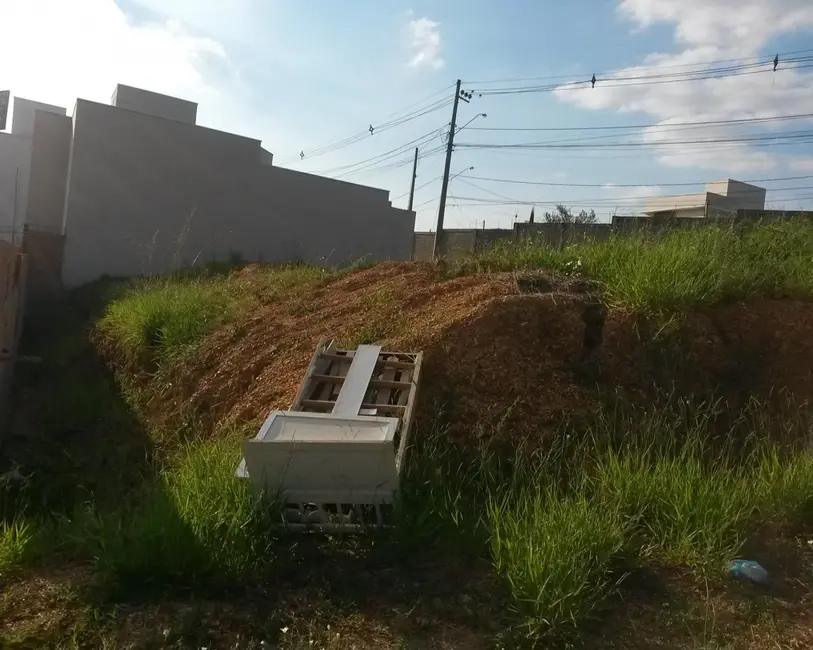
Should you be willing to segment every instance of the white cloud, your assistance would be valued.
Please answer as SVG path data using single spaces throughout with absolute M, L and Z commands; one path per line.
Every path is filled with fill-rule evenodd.
M 445 62 L 441 55 L 441 37 L 439 29 L 440 23 L 425 17 L 411 18 L 407 24 L 405 32 L 410 52 L 409 67 L 429 67 L 435 69 L 441 69 Z
M 659 22 L 675 24 L 677 41 L 692 46 L 716 46 L 727 50 L 738 49 L 744 53 L 757 51 L 774 37 L 792 30 L 813 26 L 813 5 L 807 0 L 717 0 L 711 3 L 700 0 L 622 0 L 618 10 L 643 28 Z
M 133 24 L 113 0 L 79 0 L 71 3 L 60 0 L 14 0 L 3 9 L 3 37 L 0 41 L 0 60 L 10 63 L 0 70 L 0 86 L 11 88 L 13 94 L 64 106 L 71 110 L 77 97 L 108 103 L 116 84 L 120 82 L 199 101 L 217 98 L 220 93 L 211 80 L 210 70 L 219 73 L 228 68 L 228 59 L 222 46 L 215 40 L 194 35 L 178 22 L 171 20 L 159 23 Z
M 632 187 L 620 187 L 610 183 L 602 185 L 601 192 L 607 198 L 600 200 L 607 208 L 611 208 L 613 213 L 629 213 L 641 211 L 644 207 L 647 198 L 663 195 L 663 190 L 660 186 L 647 185 L 643 185 Z
M 623 112 L 642 112 L 651 115 L 658 125 L 679 121 L 710 121 L 809 113 L 813 100 L 813 74 L 804 73 L 781 61 L 778 71 L 688 82 L 636 84 L 632 82 L 612 82 L 613 77 L 646 76 L 661 73 L 708 69 L 707 61 L 761 56 L 763 48 L 773 37 L 794 30 L 813 30 L 813 4 L 808 0 L 657 0 L 621 0 L 618 13 L 632 20 L 636 28 L 644 28 L 657 23 L 673 24 L 675 42 L 684 48 L 676 54 L 651 53 L 640 65 L 624 69 L 610 76 L 600 76 L 595 88 L 562 85 L 555 93 L 558 99 L 586 109 L 613 109 Z M 783 157 L 772 152 L 770 147 L 758 147 L 735 143 L 725 143 L 720 145 L 664 146 L 655 149 L 659 161 L 668 165 L 682 167 L 699 166 L 736 172 L 769 170 L 781 163 Z M 740 126 L 714 129 L 683 130 L 681 136 L 653 129 L 642 134 L 641 139 L 647 142 L 741 136 L 755 131 Z M 799 120 L 783 128 L 805 128 Z M 673 66 L 654 71 L 650 66 Z
M 643 185 L 632 187 L 620 187 L 610 183 L 603 185 L 602 190 L 608 197 L 617 199 L 633 201 L 640 201 L 641 199 L 662 194 L 662 188 L 658 186 L 648 185 Z
M 805 158 L 794 158 L 789 161 L 789 166 L 793 171 L 808 172 L 813 173 L 813 157 L 809 157 Z

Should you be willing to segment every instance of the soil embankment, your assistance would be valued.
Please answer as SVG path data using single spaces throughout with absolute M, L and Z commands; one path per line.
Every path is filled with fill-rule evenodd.
M 272 302 L 208 336 L 196 354 L 174 370 L 177 387 L 161 400 L 163 411 L 167 400 L 190 406 L 213 422 L 259 421 L 271 408 L 287 408 L 295 395 L 317 341 L 325 335 L 350 344 L 375 341 L 392 350 L 426 351 L 419 412 L 424 422 L 442 409 L 456 437 L 528 434 L 550 428 L 566 418 L 588 417 L 608 400 L 620 399 L 633 404 L 650 404 L 666 395 L 704 400 L 722 398 L 735 410 L 752 398 L 767 400 L 786 394 L 805 400 L 813 396 L 813 303 L 788 300 L 762 300 L 703 308 L 682 315 L 668 322 L 622 311 L 606 311 L 601 304 L 600 288 L 588 282 L 540 275 L 494 274 L 443 279 L 432 265 L 391 263 L 347 275 L 293 301 Z M 251 283 L 254 268 L 242 269 L 240 282 Z

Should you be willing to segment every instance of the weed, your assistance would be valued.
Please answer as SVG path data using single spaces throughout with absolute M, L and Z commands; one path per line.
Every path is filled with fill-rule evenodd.
M 393 323 L 389 321 L 378 320 L 363 326 L 354 332 L 347 340 L 342 342 L 341 346 L 352 349 L 360 345 L 379 343 L 383 341 L 393 334 Z
M 33 528 L 29 522 L 21 518 L 16 518 L 8 522 L 0 520 L 0 576 L 22 564 L 31 546 L 34 536 Z

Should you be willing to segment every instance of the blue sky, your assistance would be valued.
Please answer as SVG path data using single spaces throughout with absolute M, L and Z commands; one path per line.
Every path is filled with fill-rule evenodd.
M 354 170 L 351 166 L 425 136 L 424 154 L 439 149 L 452 112 L 448 106 L 322 156 L 308 153 L 452 95 L 452 83 L 460 77 L 468 89 L 582 82 L 599 72 L 598 88 L 476 97 L 460 106 L 459 126 L 483 111 L 486 115 L 458 134 L 451 173 L 463 172 L 450 185 L 446 227 L 508 227 L 517 213 L 524 219 L 534 203 L 538 215 L 556 201 L 595 209 L 600 216 L 641 206 L 635 197 L 702 190 L 702 186 L 670 187 L 662 185 L 732 177 L 744 180 L 804 176 L 811 178 L 764 183 L 777 207 L 811 207 L 813 194 L 813 138 L 802 137 L 784 146 L 741 143 L 738 138 L 813 128 L 810 119 L 671 131 L 664 126 L 586 141 L 590 143 L 628 141 L 649 143 L 633 149 L 517 150 L 474 149 L 463 145 L 533 142 L 592 137 L 613 132 L 550 132 L 480 131 L 475 128 L 562 128 L 737 120 L 813 113 L 813 70 L 783 62 L 778 71 L 701 81 L 612 87 L 610 70 L 617 76 L 652 75 L 660 71 L 707 70 L 709 61 L 736 59 L 738 65 L 813 46 L 813 4 L 808 0 L 603 0 L 487 2 L 483 0 L 374 0 L 305 2 L 271 0 L 0 0 L 0 8 L 10 35 L 0 46 L 0 85 L 22 96 L 71 107 L 76 96 L 107 102 L 117 81 L 199 101 L 200 124 L 260 138 L 279 164 L 331 175 Z M 342 178 L 389 189 L 396 205 L 405 206 L 411 169 L 407 150 Z M 417 229 L 432 228 L 436 214 L 444 156 L 439 152 L 419 160 Z M 736 142 L 711 146 L 657 144 L 666 139 L 729 138 Z M 593 187 L 540 186 L 500 183 L 482 178 L 597 185 Z M 527 77 L 548 79 L 487 84 L 473 82 Z M 480 204 L 484 200 L 522 202 L 521 206 Z M 813 56 L 813 50 L 792 56 Z

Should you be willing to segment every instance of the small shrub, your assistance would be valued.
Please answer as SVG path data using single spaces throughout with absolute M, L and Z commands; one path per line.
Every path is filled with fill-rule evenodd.
M 16 568 L 22 564 L 34 541 L 34 531 L 32 526 L 27 520 L 16 518 L 8 522 L 0 520 L 0 576 L 7 572 Z

